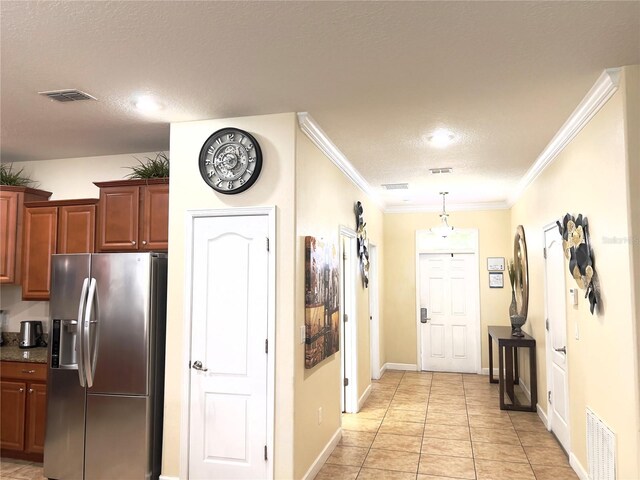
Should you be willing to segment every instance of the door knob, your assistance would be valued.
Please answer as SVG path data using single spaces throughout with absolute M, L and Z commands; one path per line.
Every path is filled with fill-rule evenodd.
M 202 363 L 199 361 L 195 361 L 192 366 L 193 369 L 205 372 L 209 370 L 208 369 L 203 367 Z
M 561 347 L 563 348 L 554 348 L 555 351 L 561 353 L 565 354 L 566 356 L 566 346 Z

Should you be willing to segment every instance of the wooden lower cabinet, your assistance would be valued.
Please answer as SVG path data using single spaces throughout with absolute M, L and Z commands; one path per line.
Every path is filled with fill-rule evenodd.
M 2 456 L 25 459 L 35 461 L 42 461 L 43 457 L 46 425 L 47 396 L 46 375 L 46 364 L 39 364 L 16 362 L 1 362 L 0 395 L 0 447 Z

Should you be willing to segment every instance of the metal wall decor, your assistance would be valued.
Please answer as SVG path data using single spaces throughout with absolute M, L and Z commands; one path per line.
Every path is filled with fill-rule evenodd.
M 523 226 L 518 225 L 514 239 L 514 274 L 515 272 L 514 286 L 517 308 L 517 315 L 524 317 L 525 322 L 528 314 L 529 287 L 528 268 L 528 258 L 525 234 Z
M 595 264 L 592 250 L 590 244 L 588 224 L 588 219 L 580 214 L 575 218 L 568 213 L 562 218 L 562 224 L 559 220 L 556 223 L 563 238 L 563 244 L 565 256 L 569 261 L 569 270 L 579 287 L 585 291 L 585 298 L 588 298 L 590 303 L 590 311 L 592 315 L 600 303 L 599 283 L 595 269 Z
M 369 264 L 369 255 L 368 248 L 369 244 L 367 236 L 366 227 L 363 216 L 363 207 L 360 201 L 357 201 L 354 208 L 356 219 L 357 243 L 358 253 L 360 260 L 360 264 L 364 288 L 368 288 Z

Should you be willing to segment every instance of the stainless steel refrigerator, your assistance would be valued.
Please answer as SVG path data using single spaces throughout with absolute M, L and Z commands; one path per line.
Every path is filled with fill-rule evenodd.
M 52 255 L 47 422 L 44 457 L 44 476 L 52 479 L 123 480 L 159 478 L 161 464 L 166 309 L 167 255 L 151 253 L 112 253 L 96 254 Z

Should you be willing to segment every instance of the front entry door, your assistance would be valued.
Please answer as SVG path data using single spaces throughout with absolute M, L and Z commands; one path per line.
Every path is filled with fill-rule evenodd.
M 553 227 L 552 229 L 545 231 L 545 247 L 546 251 L 545 268 L 545 283 L 549 340 L 547 344 L 551 361 L 550 383 L 549 388 L 550 393 L 549 420 L 552 430 L 567 452 L 569 450 L 568 376 L 567 371 L 567 353 L 566 349 L 567 341 L 565 296 L 565 265 L 562 238 L 557 228 Z
M 476 352 L 478 329 L 475 323 L 477 322 L 473 301 L 475 294 L 472 290 L 474 283 L 472 279 L 472 263 L 474 256 L 470 254 L 420 254 L 420 260 L 421 356 L 422 370 L 476 373 Z
M 268 335 L 268 231 L 268 215 L 226 217 L 197 217 L 193 219 L 191 322 L 192 327 L 190 373 L 189 479 L 268 479 L 267 442 L 267 355 L 266 342 Z

